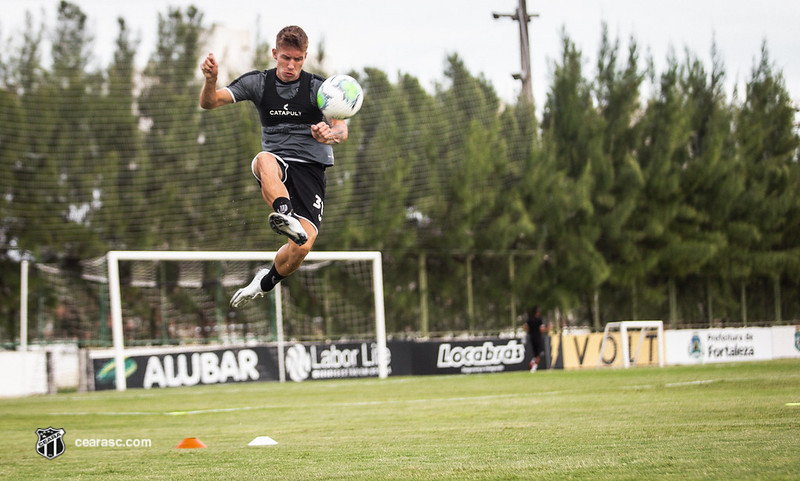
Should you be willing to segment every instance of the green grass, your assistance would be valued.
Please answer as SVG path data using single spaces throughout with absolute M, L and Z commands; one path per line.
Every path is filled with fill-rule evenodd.
M 117 392 L 71 393 L 1 401 L 0 479 L 194 480 L 217 479 L 493 479 L 602 480 L 679 479 L 799 479 L 800 471 L 800 407 L 786 404 L 800 402 L 800 360 L 684 367 L 528 372 L 480 375 L 286 383 L 260 383 Z M 35 453 L 36 428 L 65 428 L 66 453 L 50 461 Z M 151 439 L 151 448 L 76 448 L 76 438 Z M 184 450 L 174 448 L 184 437 L 198 437 L 208 448 Z M 280 444 L 275 446 L 247 447 L 255 436 L 270 436 Z

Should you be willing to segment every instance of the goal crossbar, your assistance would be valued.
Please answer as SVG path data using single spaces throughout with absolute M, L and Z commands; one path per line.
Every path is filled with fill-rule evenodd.
M 634 364 L 638 359 L 644 339 L 645 332 L 649 329 L 655 329 L 657 332 L 657 346 L 659 361 L 659 367 L 663 367 L 665 363 L 664 355 L 663 332 L 663 321 L 657 320 L 652 320 L 648 321 L 626 321 L 610 322 L 606 324 L 603 337 L 600 348 L 600 353 L 604 352 L 606 340 L 609 336 L 610 331 L 616 329 L 620 331 L 621 338 L 623 367 L 630 368 L 630 349 L 628 335 L 628 329 L 641 329 L 642 333 L 640 336 L 634 360 Z M 598 357 L 598 368 L 602 361 L 602 355 Z
M 123 391 L 127 388 L 125 370 L 119 367 L 124 365 L 125 350 L 123 331 L 121 297 L 121 288 L 119 274 L 119 261 L 134 261 L 138 260 L 161 261 L 274 261 L 275 252 L 248 251 L 108 251 L 107 258 L 110 306 L 112 325 L 112 339 L 115 356 L 115 370 L 116 390 Z M 383 288 L 382 260 L 381 251 L 321 251 L 309 253 L 305 258 L 306 261 L 337 261 L 342 260 L 371 261 L 375 311 L 378 374 L 381 379 L 388 377 L 388 373 Z M 282 316 L 278 307 L 277 324 L 278 363 L 280 381 L 285 381 L 284 358 L 284 346 Z M 280 307 L 280 289 L 276 289 L 276 305 Z

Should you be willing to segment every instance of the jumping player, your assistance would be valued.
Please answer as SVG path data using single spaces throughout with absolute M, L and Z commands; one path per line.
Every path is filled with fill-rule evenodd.
M 245 73 L 225 87 L 217 90 L 218 65 L 211 52 L 200 66 L 205 78 L 200 97 L 200 107 L 208 110 L 245 100 L 253 101 L 258 111 L 262 126 L 262 151 L 251 161 L 251 170 L 260 186 L 262 198 L 274 211 L 268 215 L 268 223 L 274 231 L 289 238 L 288 242 L 277 251 L 272 268 L 259 270 L 251 282 L 236 292 L 229 303 L 235 308 L 272 290 L 275 285 L 298 269 L 314 244 L 322 219 L 326 185 L 325 169 L 335 163 L 331 146 L 347 139 L 348 129 L 344 120 L 332 119 L 326 122 L 316 102 L 317 91 L 325 78 L 303 71 L 303 65 L 307 57 L 308 37 L 299 26 L 287 26 L 278 33 L 272 55 L 276 62 L 276 68 Z

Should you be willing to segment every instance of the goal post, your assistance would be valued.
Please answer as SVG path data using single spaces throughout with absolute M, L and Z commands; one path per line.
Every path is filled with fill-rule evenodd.
M 656 345 L 657 345 L 659 367 L 664 367 L 665 363 L 663 336 L 663 321 L 657 320 L 648 320 L 646 321 L 624 321 L 610 322 L 606 324 L 600 347 L 601 356 L 598 356 L 598 367 L 602 366 L 602 354 L 604 351 L 606 340 L 609 338 L 611 331 L 616 330 L 620 332 L 622 351 L 622 362 L 624 368 L 629 368 L 631 364 L 630 359 L 630 350 L 628 330 L 633 329 L 637 329 L 641 330 L 636 350 L 636 354 L 633 361 L 636 365 L 645 338 L 645 334 L 647 330 L 655 329 L 657 333 Z
M 120 261 L 262 261 L 269 262 L 274 260 L 275 252 L 243 251 L 109 251 L 106 256 L 107 261 L 110 310 L 115 366 L 125 366 L 125 345 L 123 329 L 121 289 L 119 265 Z M 378 374 L 382 380 L 388 376 L 383 284 L 382 257 L 380 251 L 312 251 L 305 258 L 306 262 L 325 261 L 369 261 L 372 266 L 372 277 Z M 278 364 L 280 381 L 285 381 L 284 356 L 283 315 L 280 289 L 276 289 L 276 339 L 278 347 Z M 126 389 L 125 369 L 115 368 L 116 390 L 121 391 Z

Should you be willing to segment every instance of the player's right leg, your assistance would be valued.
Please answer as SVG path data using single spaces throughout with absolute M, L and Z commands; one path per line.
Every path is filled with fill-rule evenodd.
M 273 231 L 279 234 L 287 237 L 293 242 L 299 246 L 304 245 L 308 240 L 308 235 L 296 215 L 290 212 L 285 214 L 277 211 L 269 214 L 268 219 L 269 224 Z
M 303 245 L 308 239 L 307 233 L 293 212 L 288 192 L 284 184 L 287 165 L 281 158 L 267 152 L 260 152 L 254 159 L 252 163 L 252 172 L 260 183 L 262 197 L 274 210 L 268 217 L 269 226 L 277 233 L 286 236 L 296 244 Z

